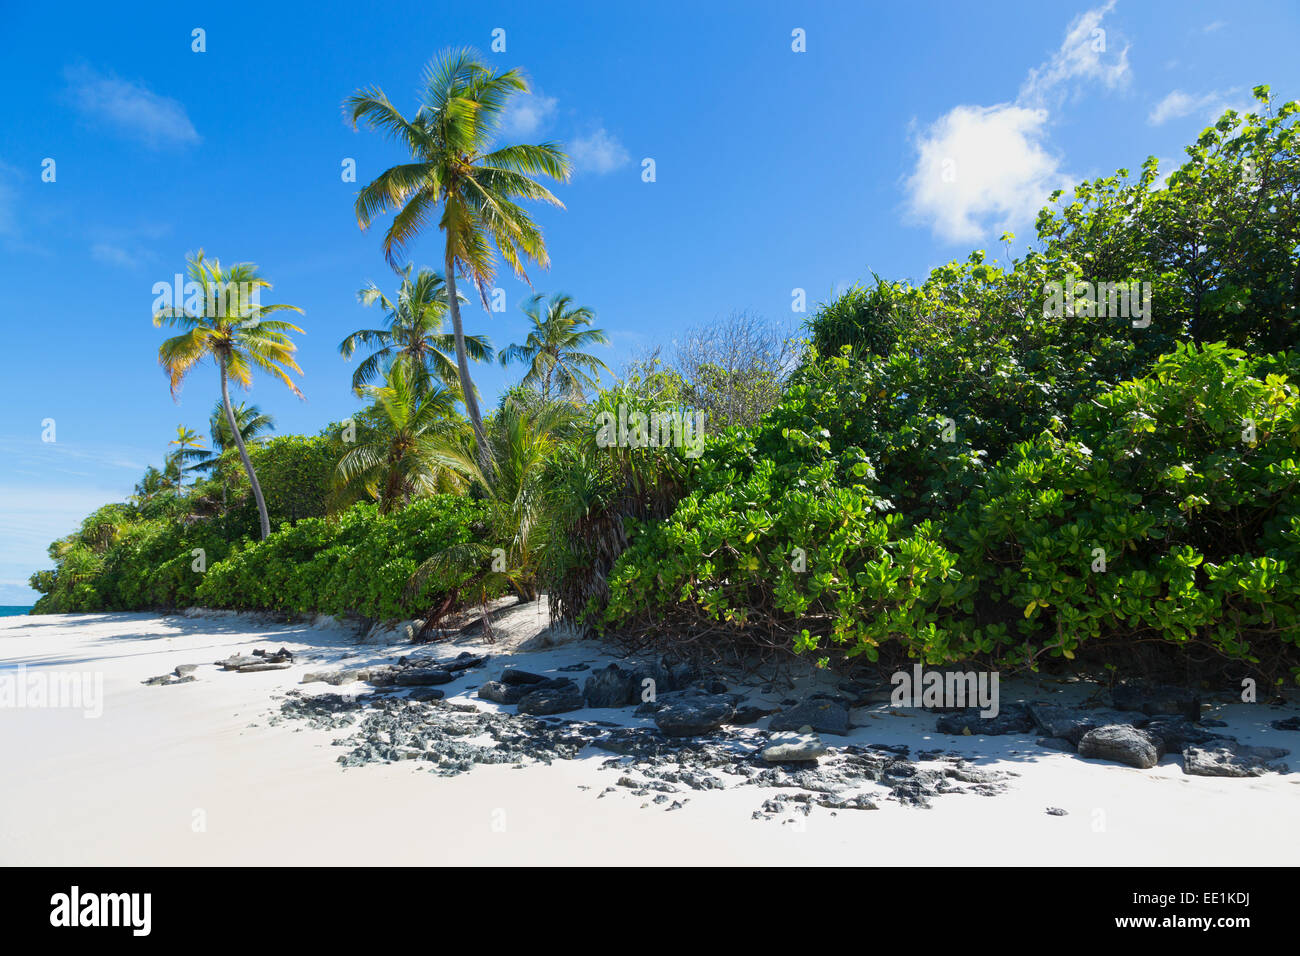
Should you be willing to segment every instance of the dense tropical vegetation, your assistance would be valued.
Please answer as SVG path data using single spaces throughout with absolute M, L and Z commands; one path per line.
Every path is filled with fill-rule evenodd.
M 510 593 L 525 601 L 547 592 L 553 615 L 620 639 L 718 649 L 754 645 L 812 654 L 822 661 L 981 661 L 1015 669 L 1070 659 L 1130 668 L 1165 663 L 1300 681 L 1300 169 L 1295 102 L 1273 108 L 1262 86 L 1255 114 L 1227 113 L 1187 149 L 1187 160 L 1163 181 L 1155 163 L 1083 183 L 1040 213 L 1030 251 L 1000 263 L 979 250 L 915 283 L 873 277 L 820 305 L 797 342 L 744 312 L 685 337 L 672 355 L 645 355 L 614 379 L 590 349 L 605 342 L 591 311 L 564 293 L 529 298 L 527 339 L 499 350 L 463 330 L 457 277 L 486 291 L 497 249 L 513 268 L 547 259 L 541 232 L 516 199 L 559 202 L 531 177 L 567 178 L 568 164 L 558 146 L 495 146 L 496 119 L 524 79 L 458 51 L 432 65 L 420 109 L 408 120 L 376 89 L 350 98 L 348 115 L 395 138 L 413 157 L 360 190 L 355 207 L 360 224 L 394 212 L 382 249 L 392 263 L 439 214 L 444 270 L 401 268 L 395 299 L 368 284 L 361 300 L 381 306 L 386 324 L 345 338 L 343 355 L 368 350 L 351 384 L 366 404 L 353 418 L 314 435 L 271 438 L 259 409 L 231 406 L 227 378 L 243 385 L 256 365 L 291 385 L 293 325 L 260 318 L 277 305 L 210 317 L 182 311 L 155 317 L 186 329 L 159 353 L 174 388 L 200 358 L 216 359 L 223 394 L 207 451 L 184 429 L 162 471 L 150 469 L 130 503 L 106 505 L 49 550 L 56 567 L 33 576 L 39 612 L 209 606 L 435 621 L 449 610 Z M 468 360 L 519 364 L 522 380 L 481 415 Z M 263 281 L 251 265 L 225 269 L 199 255 L 190 265 L 197 282 Z

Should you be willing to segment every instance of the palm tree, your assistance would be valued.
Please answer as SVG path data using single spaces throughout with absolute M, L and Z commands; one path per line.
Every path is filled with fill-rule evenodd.
M 226 512 L 228 489 L 227 477 L 223 465 L 226 453 L 236 448 L 226 416 L 223 402 L 217 399 L 210 417 L 210 435 L 213 447 L 188 469 L 199 472 L 215 472 L 221 482 L 222 492 L 222 515 Z M 238 432 L 246 445 L 259 444 L 264 440 L 264 433 L 274 430 L 274 417 L 261 411 L 259 405 L 240 402 L 234 406 L 234 417 Z
M 437 460 L 477 486 L 492 511 L 492 540 L 459 545 L 431 557 L 416 571 L 409 586 L 416 591 L 429 574 L 454 566 L 475 569 L 474 583 L 497 580 L 513 587 L 521 601 L 535 599 L 541 525 L 547 519 L 542 476 L 549 461 L 572 430 L 574 415 L 571 405 L 539 405 L 517 394 L 507 394 L 487 428 L 493 469 L 483 469 L 472 447 L 444 443 L 435 449 L 434 455 Z M 504 550 L 507 567 L 503 571 L 492 568 L 494 549 Z
M 570 172 L 569 160 L 555 143 L 497 146 L 492 142 L 508 98 L 529 89 L 520 70 L 494 71 L 472 50 L 453 50 L 444 54 L 427 67 L 421 104 L 412 119 L 405 118 L 378 87 L 358 90 L 344 104 L 355 129 L 360 121 L 398 141 L 410 152 L 413 161 L 387 169 L 358 193 L 354 207 L 360 227 L 366 230 L 376 216 L 396 210 L 382 245 L 390 265 L 429 223 L 436 207 L 442 207 L 438 225 L 444 236 L 444 271 L 463 401 L 485 466 L 487 441 L 468 365 L 456 283 L 458 269 L 477 286 L 485 308 L 496 269 L 495 247 L 517 275 L 527 281 L 522 262 L 532 259 L 545 269 L 550 261 L 540 228 L 515 199 L 539 200 L 563 207 L 561 202 L 532 177 L 541 174 L 566 182 Z
M 265 433 L 275 430 L 273 417 L 261 411 L 259 405 L 240 402 L 233 408 L 233 416 L 238 433 L 245 444 L 257 444 L 263 442 Z M 224 404 L 219 400 L 214 405 L 210 420 L 210 434 L 213 446 L 213 453 L 195 465 L 195 469 L 209 469 L 221 453 L 235 447 L 230 425 L 226 418 Z
M 581 401 L 585 389 L 598 387 L 599 372 L 609 370 L 602 361 L 580 350 L 595 344 L 608 344 L 608 338 L 602 330 L 587 328 L 596 317 L 588 307 L 574 307 L 572 297 L 556 292 L 545 305 L 545 317 L 541 315 L 542 294 L 533 295 L 520 307 L 533 326 L 523 344 L 513 344 L 498 355 L 503 368 L 513 362 L 522 362 L 529 368 L 520 384 L 537 390 L 546 404 L 552 400 L 552 385 L 557 388 L 560 398 Z
M 185 462 L 206 456 L 206 450 L 202 448 L 200 435 L 182 424 L 177 427 L 177 438 L 168 443 L 179 447 L 170 457 L 175 462 L 177 469 L 177 480 L 176 493 L 178 497 L 182 494 L 183 486 L 183 476 L 188 467 Z
M 219 368 L 222 400 L 228 425 L 252 488 L 259 514 L 262 538 L 270 536 L 270 523 L 262 491 L 234 417 L 228 383 L 230 379 L 245 388 L 250 388 L 254 366 L 280 379 L 298 398 L 303 396 L 288 371 L 302 372 L 292 357 L 297 348 L 287 334 L 290 330 L 302 334 L 302 329 L 286 321 L 265 318 L 285 309 L 301 313 L 301 308 L 285 304 L 260 305 L 260 290 L 272 287 L 252 263 L 238 263 L 224 270 L 217 259 L 205 260 L 202 250 L 188 259 L 188 275 L 202 290 L 205 309 L 198 315 L 179 305 L 161 308 L 153 317 L 155 326 L 178 326 L 187 330 L 161 343 L 158 360 L 168 373 L 174 399 L 186 374 L 206 357 L 211 357 Z
M 447 354 L 455 349 L 455 336 L 442 331 L 447 309 L 447 292 L 442 274 L 423 268 L 412 278 L 412 266 L 408 264 L 401 273 L 403 277 L 394 303 L 371 281 L 358 291 L 358 301 L 367 306 L 378 303 L 385 313 L 385 328 L 363 329 L 349 335 L 339 346 L 340 354 L 349 359 L 360 345 L 377 349 L 357 367 L 352 380 L 353 389 L 360 396 L 365 385 L 382 376 L 393 361 L 406 361 L 416 374 L 415 383 L 418 388 L 426 390 L 435 378 L 450 386 L 458 386 L 458 371 L 455 362 Z M 464 343 L 469 356 L 476 361 L 490 361 L 494 351 L 483 336 L 465 336 Z
M 403 362 L 395 362 L 389 369 L 383 386 L 362 386 L 381 413 L 381 428 L 363 438 L 339 460 L 335 474 L 335 490 L 344 498 L 356 498 L 361 491 L 378 500 L 380 513 L 386 514 L 409 503 L 417 495 L 462 489 L 464 485 L 457 474 L 443 466 L 441 450 L 454 432 L 464 426 L 455 413 L 456 391 L 437 385 L 422 392 L 415 387 L 415 377 Z

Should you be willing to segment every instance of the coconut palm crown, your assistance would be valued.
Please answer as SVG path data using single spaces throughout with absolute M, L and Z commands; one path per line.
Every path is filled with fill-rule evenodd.
M 252 489 L 257 506 L 263 540 L 271 533 L 264 496 L 233 415 L 229 389 L 230 379 L 245 389 L 251 387 L 254 368 L 272 374 L 301 399 L 302 393 L 289 374 L 302 371 L 292 357 L 297 348 L 287 333 L 304 331 L 288 321 L 266 318 L 281 311 L 303 312 L 299 307 L 285 304 L 261 305 L 260 292 L 272 286 L 252 263 L 238 263 L 223 269 L 218 259 L 207 260 L 202 250 L 188 260 L 188 275 L 197 292 L 182 304 L 161 307 L 153 314 L 154 325 L 178 327 L 185 331 L 164 341 L 159 349 L 159 361 L 168 375 L 173 398 L 177 398 L 185 376 L 206 358 L 211 358 L 219 369 L 222 401 L 229 426 Z
M 384 255 L 392 266 L 418 235 L 435 225 L 444 238 L 444 272 L 463 400 L 482 457 L 490 454 L 480 411 L 470 375 L 456 284 L 458 274 L 463 274 L 477 287 L 485 308 L 496 273 L 497 250 L 516 275 L 528 282 L 523 263 L 533 261 L 545 269 L 550 260 L 540 228 L 517 200 L 536 200 L 562 207 L 562 203 L 533 177 L 541 175 L 565 182 L 570 174 L 570 162 L 556 143 L 497 145 L 496 139 L 501 118 L 512 96 L 528 92 L 528 84 L 519 69 L 499 71 L 488 66 L 476 51 L 461 49 L 446 52 L 427 66 L 420 106 L 411 118 L 405 117 L 377 86 L 359 90 L 345 101 L 345 110 L 354 128 L 363 123 L 397 141 L 410 155 L 410 161 L 389 168 L 358 192 L 354 206 L 359 226 L 366 230 L 379 215 L 395 213 L 383 240 Z

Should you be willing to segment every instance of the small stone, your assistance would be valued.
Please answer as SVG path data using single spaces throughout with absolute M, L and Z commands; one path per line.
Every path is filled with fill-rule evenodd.
M 489 659 L 485 656 L 477 656 L 467 652 L 463 652 L 452 660 L 436 665 L 444 670 L 454 673 L 482 665 Z
M 1078 750 L 1080 757 L 1118 762 L 1140 769 L 1149 769 L 1157 764 L 1164 752 L 1163 740 L 1127 724 L 1112 724 L 1090 730 L 1080 739 Z
M 1146 732 L 1161 738 L 1166 753 L 1182 753 L 1188 745 L 1203 744 L 1215 739 L 1228 739 L 1221 734 L 1181 717 L 1161 717 L 1150 720 L 1143 728 Z
M 1291 751 L 1281 748 L 1246 745 L 1236 741 L 1216 740 L 1203 745 L 1189 745 L 1183 752 L 1185 772 L 1192 775 L 1227 777 L 1254 777 L 1269 772 L 1288 772 L 1287 765 L 1274 762 L 1288 755 Z
M 515 668 L 506 668 L 503 672 L 500 678 L 500 682 L 509 685 L 539 684 L 547 680 L 544 676 L 525 671 Z
M 1049 807 L 1045 810 L 1048 815 L 1059 816 L 1067 816 L 1069 812 L 1061 808 Z
M 301 683 L 323 682 L 335 686 L 359 680 L 361 671 L 347 669 L 333 672 L 309 672 L 303 676 Z
M 1027 733 L 1033 730 L 1034 722 L 1025 707 L 1018 705 L 1012 705 L 1001 709 L 996 716 L 984 717 L 979 708 L 972 707 L 953 713 L 945 714 L 939 718 L 936 726 L 937 732 L 955 735 L 967 735 L 996 736 Z
M 583 692 L 588 706 L 603 708 L 629 706 L 637 701 L 637 686 L 633 681 L 631 673 L 615 664 L 610 664 L 606 667 L 595 671 L 586 679 Z
M 393 681 L 397 686 L 428 686 L 444 684 L 454 680 L 456 675 L 444 669 L 435 667 L 423 668 L 416 667 L 403 669 L 394 674 Z
M 754 706 L 738 707 L 728 723 L 740 726 L 750 725 L 774 712 L 774 709 Z
M 655 713 L 654 718 L 657 725 L 665 735 L 677 737 L 702 735 L 717 729 L 732 717 L 735 709 L 729 698 L 709 696 L 705 697 L 692 697 L 666 704 Z
M 761 755 L 764 760 L 775 763 L 801 761 L 815 761 L 827 752 L 827 747 L 815 733 L 806 732 L 785 732 L 773 734 L 769 740 L 768 746 L 763 749 Z
M 1119 712 L 1101 710 L 1087 711 L 1056 705 L 1030 704 L 1025 708 L 1042 734 L 1047 737 L 1065 738 L 1077 747 L 1080 740 L 1089 730 L 1106 725 L 1128 723 L 1130 716 Z
M 498 681 L 488 681 L 481 686 L 477 693 L 480 698 L 501 704 L 517 704 L 531 689 L 526 685 L 507 685 Z
M 585 706 L 585 701 L 577 684 L 571 681 L 560 682 L 565 686 L 533 688 L 519 700 L 516 713 L 542 716 L 568 712 L 581 709 Z
M 774 731 L 789 731 L 796 730 L 805 725 L 809 725 L 817 732 L 841 735 L 849 733 L 849 710 L 838 702 L 827 700 L 807 700 L 783 711 L 772 718 L 768 727 Z

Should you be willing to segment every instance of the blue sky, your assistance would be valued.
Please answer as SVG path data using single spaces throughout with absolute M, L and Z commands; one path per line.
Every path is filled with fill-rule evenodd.
M 538 208 L 553 267 L 531 272 L 537 291 L 565 290 L 595 310 L 613 342 L 602 357 L 616 370 L 635 353 L 743 307 L 793 326 L 792 289 L 805 289 L 810 306 L 871 273 L 918 280 L 932 267 L 979 247 L 995 252 L 1004 229 L 1028 238 L 1034 213 L 1051 189 L 1158 156 L 1168 165 L 1222 107 L 1248 104 L 1250 87 L 1267 82 L 1283 100 L 1300 96 L 1300 13 L 1294 3 L 1124 0 L 1098 6 L 1043 3 L 861 3 L 425 3 L 359 4 L 133 4 L 129 14 L 107 4 L 5 4 L 6 52 L 0 71 L 11 97 L 0 146 L 0 270 L 6 290 L 4 375 L 0 376 L 0 603 L 30 604 L 27 575 L 50 564 L 44 548 L 102 502 L 124 499 L 147 464 L 160 462 L 179 422 L 203 432 L 218 389 L 215 368 L 197 370 L 175 404 L 155 360 L 162 333 L 149 322 L 153 283 L 170 280 L 197 248 L 227 261 L 255 261 L 275 286 L 263 299 L 302 306 L 303 402 L 269 379 L 257 382 L 250 397 L 277 418 L 280 433 L 311 432 L 356 410 L 338 341 L 376 318 L 354 295 L 365 280 L 394 284 L 380 251 L 381 225 L 359 231 L 341 164 L 354 159 L 361 184 L 402 158 L 396 147 L 343 121 L 341 101 L 360 86 L 378 85 L 410 113 L 424 63 L 447 46 L 475 45 L 497 65 L 524 67 L 535 91 L 507 117 L 511 138 L 562 141 L 576 161 L 575 178 L 555 188 L 567 209 Z M 522 337 L 524 284 L 504 274 L 505 313 L 466 309 L 466 326 L 502 346 Z M 484 396 L 494 396 L 517 373 L 492 366 L 476 373 Z M 440 264 L 441 240 L 432 232 L 411 253 L 416 264 Z M 656 181 L 642 181 L 643 159 L 654 159 Z M 490 52 L 496 29 L 504 30 L 505 53 Z M 55 442 L 41 441 L 45 419 L 55 420 Z M 195 29 L 204 30 L 205 51 L 193 51 Z M 51 158 L 55 181 L 41 179 Z

